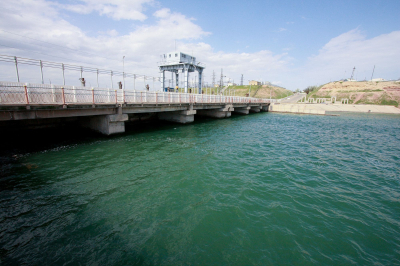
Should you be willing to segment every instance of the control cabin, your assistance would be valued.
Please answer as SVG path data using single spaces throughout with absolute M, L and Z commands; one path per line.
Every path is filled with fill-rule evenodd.
M 163 61 L 167 63 L 168 64 L 188 63 L 192 64 L 196 64 L 196 58 L 184 53 L 180 52 L 170 52 L 172 53 L 163 54 L 162 57 Z

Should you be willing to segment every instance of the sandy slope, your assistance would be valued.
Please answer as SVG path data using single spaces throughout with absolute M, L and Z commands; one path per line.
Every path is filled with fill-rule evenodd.
M 313 92 L 309 94 L 309 97 L 318 98 L 328 98 L 336 96 L 338 100 L 345 98 L 350 99 L 350 103 L 359 104 L 374 104 L 397 105 L 400 101 L 400 82 L 387 81 L 381 82 L 368 82 L 334 82 L 326 84 L 320 88 L 317 92 Z

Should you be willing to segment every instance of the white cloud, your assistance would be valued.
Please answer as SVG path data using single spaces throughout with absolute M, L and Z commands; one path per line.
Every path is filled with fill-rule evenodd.
M 80 0 L 81 4 L 65 5 L 60 5 L 58 6 L 74 12 L 82 14 L 88 14 L 92 12 L 97 12 L 101 15 L 104 15 L 111 18 L 115 20 L 136 20 L 143 21 L 148 17 L 143 13 L 145 4 L 153 4 L 155 0 L 112 0 L 114 1 L 106 0 Z
M 400 43 L 400 31 L 396 31 L 369 39 L 364 35 L 357 28 L 348 32 L 342 34 L 332 39 L 320 49 L 318 54 L 309 58 L 307 63 L 299 72 L 302 79 L 300 79 L 303 87 L 317 83 L 321 84 L 333 80 L 338 80 L 344 78 L 350 78 L 353 67 L 356 67 L 356 75 L 359 80 L 366 78 L 370 78 L 373 67 L 376 64 L 376 70 L 375 75 L 386 79 L 397 78 L 400 74 L 400 46 L 397 44 Z
M 316 55 L 309 58 L 305 65 L 294 68 L 295 59 L 288 54 L 288 49 L 283 49 L 282 53 L 277 54 L 267 50 L 263 50 L 249 53 L 216 51 L 210 44 L 205 43 L 202 38 L 211 34 L 205 31 L 190 18 L 165 7 L 147 16 L 152 16 L 156 21 L 149 25 L 142 24 L 127 34 L 122 35 L 115 29 L 108 29 L 95 36 L 89 36 L 82 29 L 63 18 L 62 9 L 53 2 L 42 0 L 21 0 L 21 4 L 5 1 L 0 2 L 0 54 L 12 55 L 58 62 L 83 65 L 118 71 L 122 71 L 122 57 L 125 56 L 125 72 L 158 76 L 158 67 L 159 55 L 175 50 L 175 40 L 178 50 L 195 55 L 199 61 L 206 64 L 205 81 L 211 82 L 212 73 L 214 69 L 218 80 L 222 67 L 225 75 L 239 82 L 242 73 L 245 80 L 262 78 L 265 82 L 273 80 L 290 89 L 304 88 L 310 85 L 320 84 L 344 77 L 344 72 L 350 73 L 355 65 L 357 78 L 362 80 L 368 71 L 368 77 L 376 64 L 375 77 L 392 78 L 399 78 L 400 60 L 400 30 L 368 39 L 357 29 L 342 34 L 332 39 L 322 47 Z M 0 79 L 15 79 L 14 67 L 12 65 L 0 69 Z M 39 71 L 35 69 L 22 75 L 31 75 L 33 79 L 26 82 L 37 82 Z M 96 5 L 96 2 L 84 1 L 84 5 Z M 151 2 L 135 1 L 137 5 Z M 109 82 L 110 77 L 104 77 L 104 83 Z M 74 76 L 70 79 L 77 83 L 78 78 Z M 58 81 L 52 82 L 60 82 L 61 75 L 57 72 Z M 100 1 L 100 5 L 107 5 L 106 1 Z M 92 78 L 87 77 L 90 82 L 95 83 Z

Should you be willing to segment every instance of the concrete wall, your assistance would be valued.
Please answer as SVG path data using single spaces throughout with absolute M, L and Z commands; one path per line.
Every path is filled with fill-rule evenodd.
M 294 113 L 301 114 L 309 114 L 324 115 L 325 111 L 323 110 L 311 109 L 307 106 L 303 104 L 271 104 L 270 107 L 269 111 L 274 112 Z
M 324 114 L 328 112 L 351 112 L 374 113 L 399 114 L 400 114 L 400 109 L 393 106 L 373 105 L 355 105 L 329 104 L 271 104 L 270 111 L 277 112 L 305 113 L 314 114 Z

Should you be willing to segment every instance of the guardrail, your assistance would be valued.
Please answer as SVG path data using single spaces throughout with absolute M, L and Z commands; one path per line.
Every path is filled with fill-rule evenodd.
M 276 102 L 276 100 L 254 98 L 233 96 L 195 94 L 168 92 L 134 91 L 118 89 L 69 86 L 54 85 L 25 83 L 5 82 L 0 82 L 0 105 L 62 105 L 97 104 L 141 104 L 146 103 L 151 104 L 174 103 L 265 103 Z

